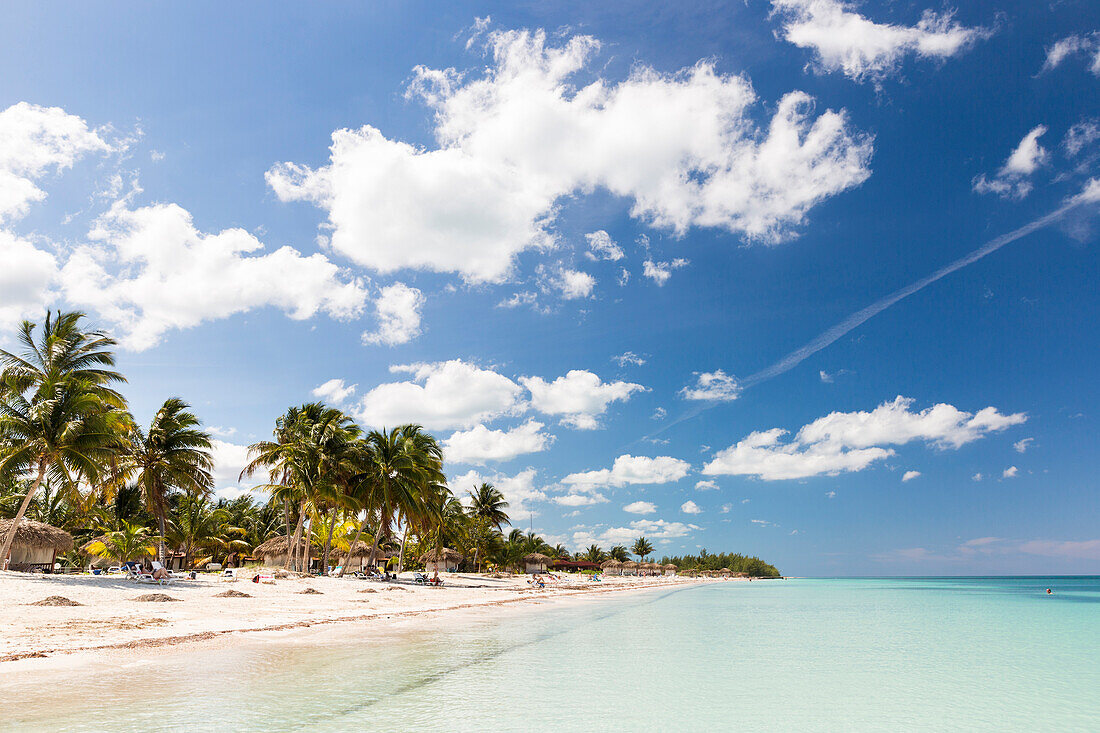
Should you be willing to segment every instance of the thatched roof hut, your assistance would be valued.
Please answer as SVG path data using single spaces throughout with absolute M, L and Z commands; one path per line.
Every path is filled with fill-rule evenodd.
M 548 556 L 538 552 L 529 554 L 524 557 L 525 573 L 539 573 L 546 572 L 548 564 L 553 560 Z
M 11 547 L 9 569 L 16 570 L 48 569 L 52 571 L 58 553 L 67 552 L 74 548 L 73 537 L 66 531 L 48 524 L 32 520 L 25 519 L 20 522 Z M 0 520 L 0 537 L 5 537 L 11 528 L 12 520 Z
M 421 560 L 425 563 L 425 568 L 429 571 L 449 571 L 457 569 L 459 563 L 462 561 L 463 557 L 460 553 L 453 549 L 444 547 L 437 551 L 433 550 L 427 552 L 422 555 Z
M 677 565 L 670 563 L 664 565 L 662 569 L 665 576 L 672 576 L 676 575 L 677 571 Z
M 731 574 L 731 570 L 728 568 L 723 568 L 718 571 L 718 574 L 722 577 L 729 577 Z
M 623 575 L 637 575 L 639 570 L 639 563 L 629 560 L 622 563 L 621 567 Z
M 335 559 L 349 568 L 361 568 L 381 565 L 391 558 L 398 556 L 395 552 L 378 547 L 371 554 L 372 544 L 360 540 L 346 552 L 341 549 L 334 549 L 332 553 Z
M 601 565 L 601 570 L 608 575 L 622 575 L 622 563 L 614 559 L 605 560 Z
M 284 565 L 287 558 L 289 544 L 285 535 L 278 535 L 253 548 L 252 557 L 266 565 L 275 567 Z M 303 538 L 299 541 L 298 550 L 299 554 L 309 548 L 309 543 Z

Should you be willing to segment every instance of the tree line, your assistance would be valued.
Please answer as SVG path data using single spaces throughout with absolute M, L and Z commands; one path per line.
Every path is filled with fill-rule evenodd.
M 69 560 L 76 566 L 88 554 L 122 560 L 155 554 L 164 563 L 169 551 L 182 554 L 185 566 L 247 555 L 262 542 L 282 536 L 287 546 L 285 568 L 306 573 L 315 559 L 325 569 L 352 550 L 374 557 L 396 555 L 398 567 L 415 564 L 424 553 L 448 547 L 461 553 L 466 570 L 523 569 L 524 557 L 535 552 L 554 559 L 594 562 L 649 558 L 654 549 L 646 537 L 605 551 L 596 544 L 576 553 L 510 526 L 507 503 L 500 491 L 487 482 L 469 489 L 461 500 L 450 490 L 443 469 L 443 452 L 438 440 L 414 423 L 368 432 L 340 409 L 315 401 L 292 407 L 277 419 L 271 438 L 249 446 L 248 461 L 238 480 L 251 479 L 264 502 L 248 495 L 232 500 L 214 497 L 212 439 L 186 401 L 167 397 L 146 427 L 135 421 L 119 388 L 126 380 L 115 368 L 115 341 L 106 332 L 85 328 L 83 313 L 48 313 L 41 327 L 25 320 L 19 328 L 16 351 L 0 350 L 0 516 L 15 519 L 1 540 L 0 556 L 5 564 L 19 524 L 26 516 L 72 532 L 79 548 Z M 723 558 L 718 568 L 776 571 L 756 558 L 704 554 L 697 558 L 673 558 L 673 564 L 695 567 Z

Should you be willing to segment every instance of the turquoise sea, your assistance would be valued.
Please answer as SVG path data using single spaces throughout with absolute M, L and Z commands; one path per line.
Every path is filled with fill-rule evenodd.
M 153 662 L 116 667 L 101 665 L 74 673 L 5 674 L 0 683 L 0 727 L 6 730 L 140 731 L 658 731 L 681 730 L 792 731 L 1100 731 L 1100 577 L 1023 577 L 1019 578 L 827 579 L 718 583 L 589 600 L 544 611 L 510 612 L 499 618 L 461 622 L 438 616 L 438 626 L 383 635 L 372 629 L 347 627 L 347 636 L 301 643 L 270 639 L 230 650 L 211 649 L 169 654 Z

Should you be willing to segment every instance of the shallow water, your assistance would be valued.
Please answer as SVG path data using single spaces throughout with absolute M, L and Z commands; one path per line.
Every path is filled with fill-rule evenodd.
M 445 730 L 632 731 L 643 730 L 938 731 L 1011 730 L 1100 731 L 1100 577 L 792 580 L 711 584 L 587 601 L 547 612 L 511 613 L 497 619 L 455 621 L 441 617 L 437 628 L 356 641 L 293 643 L 273 639 L 240 647 L 167 654 L 155 662 L 51 674 L 5 675 L 0 682 L 0 727 L 6 730 L 205 730 L 246 731 Z

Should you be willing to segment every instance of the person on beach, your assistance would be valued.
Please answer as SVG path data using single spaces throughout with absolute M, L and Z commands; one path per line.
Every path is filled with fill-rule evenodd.
M 164 567 L 160 567 L 153 571 L 152 576 L 154 580 L 160 580 L 169 578 L 168 572 Z

